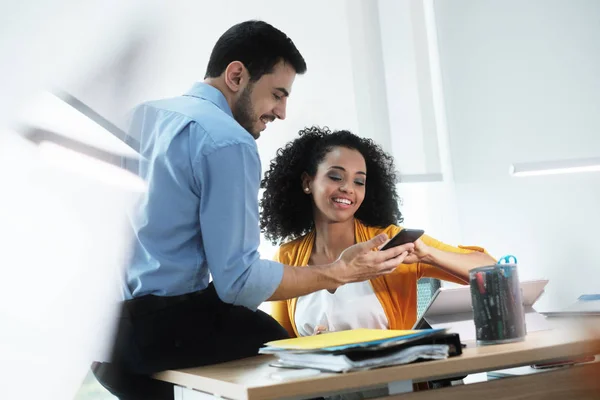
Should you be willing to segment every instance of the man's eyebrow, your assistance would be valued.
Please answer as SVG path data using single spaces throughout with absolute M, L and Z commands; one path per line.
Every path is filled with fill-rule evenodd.
M 278 90 L 283 93 L 284 98 L 285 97 L 289 97 L 289 92 L 284 88 L 279 87 L 281 88 L 276 88 L 276 90 Z

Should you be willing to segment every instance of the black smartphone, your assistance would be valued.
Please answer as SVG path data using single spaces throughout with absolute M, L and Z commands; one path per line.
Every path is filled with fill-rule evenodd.
M 418 239 L 424 234 L 424 230 L 414 229 L 403 229 L 397 234 L 383 247 L 382 247 L 380 251 L 386 250 L 390 248 L 405 244 L 414 242 Z

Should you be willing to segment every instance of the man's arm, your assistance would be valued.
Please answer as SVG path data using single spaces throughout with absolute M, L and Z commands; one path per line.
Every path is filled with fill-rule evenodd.
M 255 148 L 245 143 L 233 143 L 199 156 L 194 166 L 200 197 L 199 218 L 205 255 L 219 297 L 225 302 L 255 309 L 275 291 L 282 279 L 283 273 L 283 265 L 273 261 L 260 259 L 258 248 L 260 240 L 258 205 L 258 193 L 261 173 L 259 156 Z
M 314 266 L 303 268 L 289 267 L 273 261 L 261 259 L 257 250 L 260 240 L 258 205 L 258 193 L 261 173 L 259 156 L 255 149 L 247 144 L 231 144 L 214 151 L 200 158 L 195 166 L 201 196 L 199 217 L 205 253 L 215 287 L 221 299 L 226 302 L 254 309 L 264 301 L 292 298 L 326 288 L 332 290 L 346 283 L 365 280 L 390 272 L 397 267 L 412 248 L 412 243 L 384 251 L 372 252 L 373 248 L 380 246 L 388 238 L 384 235 L 351 247 L 342 253 L 340 259 L 330 265 Z
M 288 266 L 284 266 L 284 271 L 282 281 L 269 300 L 279 300 L 297 297 L 319 290 L 327 289 L 331 291 L 336 289 L 343 284 L 368 280 L 391 272 L 396 269 L 413 250 L 414 245 L 410 243 L 383 251 L 371 251 L 375 248 L 381 247 L 388 238 L 384 233 L 370 240 L 350 247 L 343 252 L 338 260 L 331 264 L 310 266 L 301 268 Z

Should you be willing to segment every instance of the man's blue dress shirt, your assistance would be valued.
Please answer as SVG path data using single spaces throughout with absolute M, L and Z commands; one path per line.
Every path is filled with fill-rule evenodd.
M 260 160 L 254 138 L 235 121 L 226 99 L 218 89 L 204 83 L 196 83 L 188 93 L 179 97 L 145 103 L 135 109 L 132 117 L 130 135 L 139 138 L 141 154 L 144 158 L 135 172 L 148 182 L 148 192 L 131 217 L 136 240 L 132 258 L 127 270 L 124 294 L 126 299 L 152 294 L 160 296 L 174 296 L 201 290 L 207 288 L 210 272 L 219 297 L 226 302 L 255 309 L 275 291 L 282 279 L 283 265 L 272 261 L 261 259 L 257 250 L 260 239 L 258 204 L 258 193 L 261 176 Z

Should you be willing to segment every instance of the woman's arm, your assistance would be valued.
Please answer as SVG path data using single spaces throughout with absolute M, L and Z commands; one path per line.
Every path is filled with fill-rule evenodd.
M 424 235 L 422 238 L 416 241 L 414 251 L 404 260 L 404 264 L 417 263 L 421 264 L 422 275 L 425 277 L 432 277 L 464 284 L 469 284 L 469 271 L 474 268 L 482 266 L 495 264 L 496 260 L 489 255 L 482 249 L 453 247 Z

